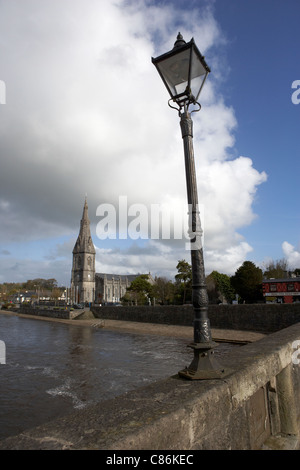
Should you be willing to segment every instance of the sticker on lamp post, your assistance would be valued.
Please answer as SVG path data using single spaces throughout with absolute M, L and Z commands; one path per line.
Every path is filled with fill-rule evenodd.
M 5 342 L 0 340 L 0 364 L 6 364 L 6 347 Z

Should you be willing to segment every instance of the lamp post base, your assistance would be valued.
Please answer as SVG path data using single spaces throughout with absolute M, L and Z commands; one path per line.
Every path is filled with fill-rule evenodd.
M 214 348 L 218 344 L 212 341 L 208 343 L 192 343 L 188 346 L 194 350 L 194 356 L 193 360 L 190 365 L 190 366 L 178 372 L 179 376 L 187 379 L 194 380 L 220 379 L 224 377 L 229 374 L 229 370 L 222 367 L 214 357 Z

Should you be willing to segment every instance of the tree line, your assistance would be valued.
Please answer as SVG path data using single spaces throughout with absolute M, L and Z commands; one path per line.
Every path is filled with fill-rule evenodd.
M 206 277 L 207 292 L 210 303 L 230 303 L 237 298 L 239 302 L 252 303 L 263 301 L 262 284 L 263 279 L 292 277 L 291 275 L 300 276 L 300 268 L 290 271 L 286 259 L 271 261 L 261 269 L 250 261 L 245 261 L 232 276 L 214 271 Z M 155 277 L 153 285 L 149 280 L 148 275 L 139 275 L 132 283 L 121 300 L 124 305 L 162 304 L 160 305 L 192 303 L 192 266 L 185 260 L 179 260 L 176 267 L 177 273 L 173 281 L 163 277 Z M 55 299 L 67 288 L 58 286 L 55 278 L 47 279 L 37 278 L 21 283 L 6 283 L 0 284 L 0 300 L 5 300 L 9 297 L 23 291 L 34 291 L 38 296 L 50 291 Z
M 59 297 L 66 288 L 64 287 L 58 287 L 57 280 L 53 278 L 47 279 L 37 278 L 32 280 L 28 280 L 25 282 L 15 283 L 11 282 L 7 282 L 0 284 L 0 299 L 5 301 L 11 296 L 19 294 L 20 292 L 29 291 L 34 292 L 38 295 L 42 295 L 50 292 L 55 297 Z
M 206 277 L 206 282 L 209 302 L 214 304 L 221 303 L 232 303 L 235 299 L 240 303 L 255 303 L 263 301 L 262 282 L 263 279 L 292 277 L 291 275 L 300 276 L 300 268 L 290 272 L 286 259 L 275 261 L 271 261 L 262 269 L 257 266 L 251 261 L 246 261 L 238 268 L 233 276 L 231 276 L 214 271 Z M 153 285 L 149 280 L 148 275 L 141 275 L 136 278 L 127 290 L 125 295 L 121 300 L 124 305 L 162 304 L 160 305 L 192 303 L 192 266 L 185 260 L 179 260 L 176 267 L 177 271 L 174 282 L 163 277 L 156 277 Z

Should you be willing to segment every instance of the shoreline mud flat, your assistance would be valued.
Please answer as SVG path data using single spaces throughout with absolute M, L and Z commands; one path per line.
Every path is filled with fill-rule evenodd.
M 170 337 L 178 337 L 193 341 L 193 327 L 173 325 L 126 321 L 106 319 L 99 319 L 95 318 L 91 319 L 76 319 L 72 320 L 38 316 L 0 310 L 0 314 L 13 315 L 24 318 L 61 323 L 78 326 L 84 326 L 96 328 L 103 328 L 109 330 L 116 330 L 120 332 L 137 334 L 156 335 Z M 265 334 L 251 331 L 231 330 L 216 329 L 211 328 L 213 341 L 220 342 L 238 343 L 241 344 L 254 342 L 266 336 Z

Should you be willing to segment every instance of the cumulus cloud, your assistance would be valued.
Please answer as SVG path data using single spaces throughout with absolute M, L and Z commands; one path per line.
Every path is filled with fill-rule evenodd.
M 152 276 L 160 276 L 170 278 L 170 275 L 175 275 L 177 261 L 174 267 L 174 251 L 160 243 L 149 240 L 142 246 L 135 243 L 130 247 L 126 249 L 106 249 L 96 248 L 97 258 L 101 261 L 96 261 L 96 272 L 106 272 L 118 274 L 127 274 L 146 273 L 151 272 Z M 159 257 L 159 264 L 156 262 Z
M 84 198 L 87 192 L 95 245 L 99 247 L 97 258 L 99 271 L 139 271 L 170 272 L 182 257 L 188 258 L 184 239 L 181 244 L 176 240 L 151 240 L 143 245 L 144 255 L 129 253 L 127 247 L 110 249 L 96 237 L 97 207 L 104 203 L 113 204 L 118 211 L 119 195 L 126 195 L 129 204 L 142 203 L 150 210 L 151 204 L 171 204 L 175 207 L 186 203 L 185 172 L 178 115 L 167 106 L 167 93 L 151 61 L 151 57 L 171 49 L 179 29 L 187 40 L 194 36 L 201 51 L 215 68 L 203 90 L 201 113 L 194 114 L 194 140 L 198 179 L 199 201 L 205 207 L 205 238 L 207 271 L 211 265 L 221 271 L 237 268 L 252 249 L 237 231 L 254 220 L 253 203 L 257 189 L 266 179 L 266 174 L 255 169 L 250 157 L 232 158 L 230 152 L 235 145 L 234 134 L 237 124 L 233 109 L 225 105 L 218 89 L 220 77 L 226 74 L 216 46 L 224 45 L 225 41 L 208 3 L 204 1 L 202 7 L 192 11 L 178 10 L 174 3 L 154 4 L 145 0 L 126 2 L 119 0 L 44 0 L 11 0 L 0 4 L 0 28 L 1 78 L 6 84 L 6 105 L 1 108 L 0 127 L 1 186 L 0 217 L 2 242 L 31 240 L 70 234 L 74 236 L 78 230 Z M 59 270 L 53 263 L 51 269 Z
M 287 261 L 289 269 L 296 269 L 300 267 L 300 250 L 298 246 L 298 249 L 286 241 L 284 241 L 282 245 L 282 249 L 285 257 Z
M 24 257 L 21 259 L 13 257 L 8 258 L 7 256 L 1 260 L 0 283 L 9 282 L 18 282 L 22 283 L 30 279 L 42 278 L 45 279 L 55 278 L 59 285 L 69 285 L 71 268 L 71 257 L 69 260 L 63 259 L 56 260 L 54 265 L 51 260 L 40 260 Z

